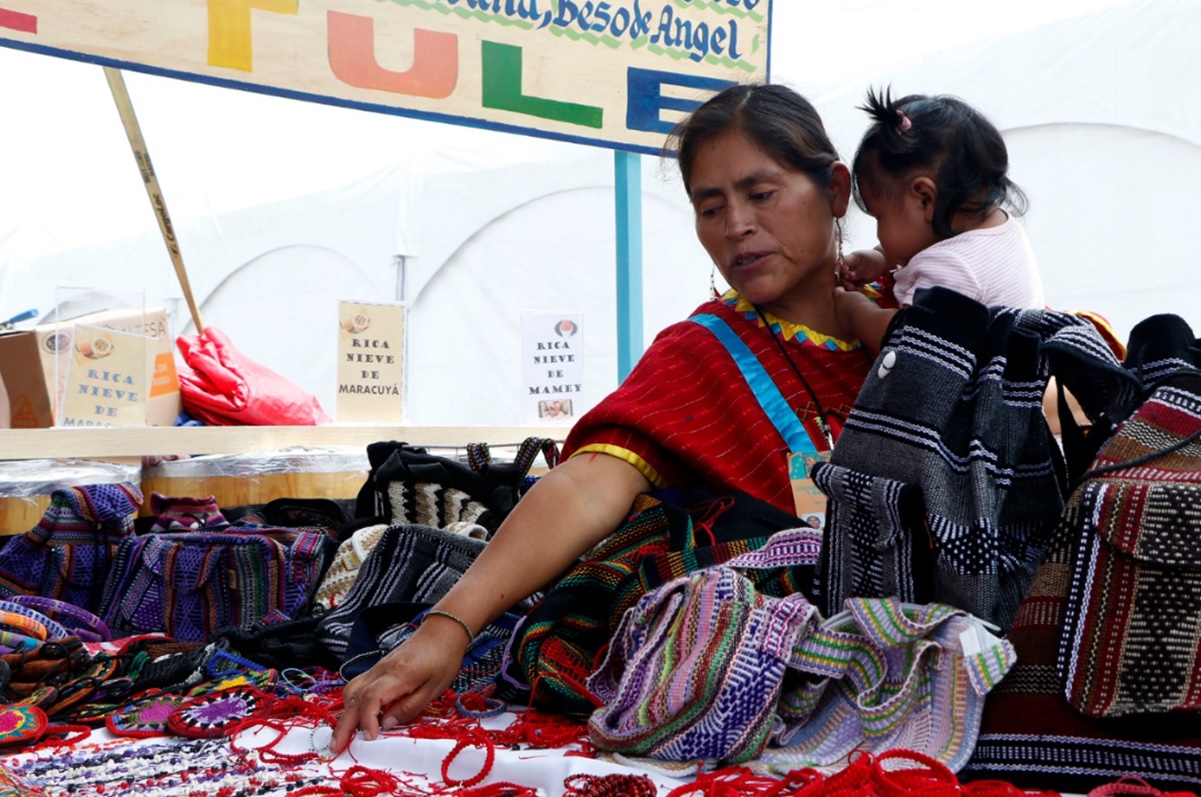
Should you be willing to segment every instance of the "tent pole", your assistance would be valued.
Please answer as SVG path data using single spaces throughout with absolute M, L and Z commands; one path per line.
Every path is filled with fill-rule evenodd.
M 619 383 L 624 380 L 641 355 L 643 338 L 641 169 L 640 156 L 636 153 L 614 150 L 615 166 L 616 221 L 618 378 Z
M 164 242 L 167 248 L 196 329 L 197 333 L 204 333 L 204 327 L 199 309 L 195 302 L 188 277 L 163 196 L 138 122 L 120 70 L 109 67 L 103 68 L 145 186 L 146 191 L 156 215 Z

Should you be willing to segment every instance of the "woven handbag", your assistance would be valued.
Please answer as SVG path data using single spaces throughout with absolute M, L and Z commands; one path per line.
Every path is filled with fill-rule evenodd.
M 741 763 L 759 756 L 771 734 L 785 669 L 799 638 L 813 629 L 819 621 L 816 610 L 800 592 L 779 598 L 763 594 L 740 570 L 783 568 L 815 564 L 822 534 L 806 527 L 775 533 L 762 548 L 672 581 L 647 593 L 625 613 L 604 658 L 586 685 L 603 703 L 589 718 L 589 734 L 593 744 L 604 750 L 671 761 L 703 760 L 725 764 Z
M 34 529 L 10 540 L 0 551 L 0 596 L 33 595 L 58 600 L 93 611 L 97 608 L 113 557 L 119 544 L 134 533 L 134 517 L 142 501 L 142 493 L 131 483 L 89 485 L 54 490 L 43 518 Z
M 825 615 L 839 612 L 846 597 L 900 597 L 903 601 L 947 603 L 1006 629 L 1046 548 L 1050 532 L 1063 508 L 1068 474 L 1043 413 L 1042 397 L 1051 375 L 1080 399 L 1091 418 L 1106 412 L 1123 383 L 1132 382 L 1092 323 L 1072 314 L 985 306 L 945 288 L 919 289 L 913 304 L 898 314 L 827 463 L 815 464 L 811 477 L 828 498 L 825 546 L 814 597 Z
M 894 748 L 921 752 L 957 772 L 972 754 L 987 693 L 1004 677 L 1017 659 L 1011 644 L 993 635 L 983 620 L 944 604 L 905 604 L 894 598 L 873 599 L 847 599 L 846 610 L 830 618 L 800 640 L 788 666 L 809 678 L 784 689 L 778 710 L 784 727 L 759 766 L 781 772 L 804 767 L 842 769 L 856 751 L 881 752 Z
M 432 527 L 415 524 L 389 526 L 367 555 L 340 604 L 321 616 L 316 634 L 326 649 L 340 662 L 344 659 L 356 620 L 364 610 L 380 604 L 402 602 L 435 603 L 449 591 L 487 544 L 482 540 Z
M 377 523 L 420 525 L 442 529 L 456 523 L 476 523 L 493 533 L 525 491 L 530 470 L 539 455 L 543 455 L 549 468 L 558 463 L 558 448 L 554 440 L 531 437 L 522 442 L 512 462 L 495 461 L 486 444 L 469 444 L 466 463 L 430 453 L 425 449 L 400 442 L 377 442 L 366 447 L 371 470 L 356 500 L 355 518 L 361 522 L 371 518 Z
M 358 575 L 360 569 L 370 552 L 382 539 L 389 526 L 385 524 L 378 524 L 358 529 L 351 534 L 349 538 L 342 541 L 323 577 L 314 598 L 316 605 L 327 611 L 341 605 Z
M 206 642 L 224 628 L 248 629 L 263 618 L 290 619 L 307 610 L 319 578 L 327 534 L 297 530 L 230 527 L 231 531 L 213 532 L 201 531 L 154 534 L 125 539 L 118 550 L 97 612 L 116 636 L 164 632 L 183 642 Z
M 1010 780 L 1017 785 L 1083 793 L 1123 775 L 1138 776 L 1165 788 L 1201 791 L 1201 724 L 1197 711 L 1153 711 L 1151 707 L 1178 704 L 1189 677 L 1196 690 L 1197 596 L 1188 583 L 1196 577 L 1197 559 L 1185 567 L 1164 567 L 1169 562 L 1183 563 L 1198 533 L 1198 520 L 1186 500 L 1173 512 L 1163 501 L 1180 497 L 1196 476 L 1198 445 L 1192 442 L 1141 467 L 1090 476 L 1072 493 L 1008 635 L 1019 656 L 1011 674 L 989 695 L 974 754 L 962 773 L 969 778 Z M 1144 410 L 1137 404 L 1118 434 L 1102 449 L 1105 461 L 1122 463 L 1186 439 L 1197 423 L 1197 390 L 1201 367 L 1193 332 L 1176 316 L 1153 316 L 1133 327 L 1125 368 L 1140 380 Z M 1097 713 L 1143 706 L 1147 711 L 1111 717 L 1090 717 L 1068 702 L 1068 690 L 1079 705 Z M 1159 482 L 1154 490 L 1141 490 L 1147 501 L 1132 501 L 1144 476 Z M 1110 634 L 1117 646 L 1102 650 L 1099 634 Z M 1152 519 L 1156 534 L 1144 537 L 1143 519 Z M 1117 596 L 1114 588 L 1136 586 L 1130 596 Z M 1083 647 L 1079 655 L 1070 651 L 1077 639 Z M 1137 582 L 1129 578 L 1136 569 L 1142 572 Z M 1105 489 L 1089 490 L 1094 481 Z
M 1168 711 L 1201 712 L 1201 442 L 1201 372 L 1177 376 L 1161 385 L 1104 446 L 1079 489 L 1078 527 L 1058 657 L 1058 671 L 1070 703 L 1085 714 L 1101 717 Z

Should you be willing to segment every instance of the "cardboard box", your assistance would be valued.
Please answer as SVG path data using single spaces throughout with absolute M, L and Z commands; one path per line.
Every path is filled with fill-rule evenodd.
M 116 310 L 85 315 L 56 324 L 45 324 L 26 331 L 13 332 L 0 335 L 0 376 L 8 402 L 0 401 L 0 428 L 40 428 L 52 426 L 54 409 L 65 385 L 68 363 L 73 344 L 76 324 L 101 327 L 153 337 L 157 340 L 155 368 L 148 405 L 148 426 L 173 426 L 182 408 L 178 375 L 175 364 L 173 342 L 164 308 L 152 308 L 144 311 Z

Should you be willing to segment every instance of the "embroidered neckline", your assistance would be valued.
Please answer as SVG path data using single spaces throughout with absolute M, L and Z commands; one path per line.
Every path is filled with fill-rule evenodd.
M 802 345 L 807 344 L 833 351 L 852 351 L 863 347 L 859 341 L 849 342 L 818 332 L 807 326 L 781 319 L 764 310 L 764 315 L 768 321 L 772 330 L 786 341 L 794 339 Z M 762 322 L 754 305 L 731 288 L 721 297 L 721 301 L 734 310 L 743 314 L 748 320 L 752 320 L 762 327 Z

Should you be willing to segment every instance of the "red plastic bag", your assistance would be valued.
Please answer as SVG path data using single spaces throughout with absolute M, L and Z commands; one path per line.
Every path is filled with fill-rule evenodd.
M 332 422 L 315 397 L 268 368 L 238 352 L 223 332 L 209 325 L 198 335 L 181 335 L 176 342 L 186 365 L 179 374 L 184 411 L 208 425 L 305 426 L 320 425 Z

